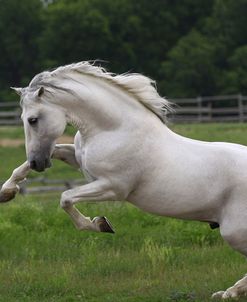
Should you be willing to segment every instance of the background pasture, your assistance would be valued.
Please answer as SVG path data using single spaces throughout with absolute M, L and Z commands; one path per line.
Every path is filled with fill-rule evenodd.
M 194 301 L 201 302 L 209 301 L 212 292 L 226 288 L 246 272 L 246 261 L 242 256 L 227 246 L 221 239 L 218 229 L 212 231 L 207 224 L 170 219 L 147 214 L 126 203 L 86 203 L 78 205 L 84 214 L 92 216 L 105 215 L 111 220 L 116 231 L 116 235 L 80 232 L 75 229 L 70 220 L 60 207 L 58 194 L 18 196 L 13 202 L 1 205 L 0 214 L 0 301 L 16 302 L 37 301 L 58 301 L 113 302 L 117 301 L 138 302 Z M 247 124 L 195 124 L 193 125 L 177 125 L 171 127 L 177 132 L 190 137 L 209 141 L 218 140 L 247 144 Z M 25 159 L 24 145 L 18 147 L 0 147 L 0 156 L 2 160 L 0 175 L 1 179 L 7 179 L 11 170 Z M 59 162 L 54 162 L 54 167 L 44 173 L 50 178 L 78 178 L 80 173 Z M 0 141 L 7 138 L 23 138 L 22 128 L 0 128 Z M 33 172 L 29 177 L 37 177 L 38 173 Z M 72 134 L 72 130 L 68 129 L 66 134 Z

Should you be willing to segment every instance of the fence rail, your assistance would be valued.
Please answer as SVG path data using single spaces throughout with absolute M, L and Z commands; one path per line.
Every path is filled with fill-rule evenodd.
M 18 102 L 0 102 L 0 125 L 17 125 L 21 124 L 21 120 L 20 116 L 21 114 L 21 110 Z
M 243 122 L 247 121 L 247 97 L 240 94 L 238 95 L 221 96 L 203 97 L 179 99 L 171 99 L 172 102 L 175 103 L 175 114 L 170 115 L 170 119 L 175 123 L 194 122 Z
M 175 113 L 170 115 L 170 119 L 175 123 L 194 122 L 243 122 L 247 121 L 247 96 L 240 95 L 212 96 L 206 97 L 188 98 L 170 99 L 171 102 L 175 103 Z M 18 125 L 22 123 L 20 117 L 21 111 L 18 102 L 0 102 L 0 125 Z

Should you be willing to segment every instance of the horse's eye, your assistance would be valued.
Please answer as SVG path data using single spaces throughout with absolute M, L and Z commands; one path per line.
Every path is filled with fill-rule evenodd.
M 37 124 L 38 120 L 38 118 L 28 118 L 28 121 L 30 125 L 34 125 Z

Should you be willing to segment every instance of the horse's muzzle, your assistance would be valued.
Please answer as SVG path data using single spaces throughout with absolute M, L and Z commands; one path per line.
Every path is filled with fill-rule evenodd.
M 37 171 L 37 172 L 41 172 L 45 170 L 47 168 L 51 167 L 51 163 L 50 158 L 45 158 L 43 159 L 31 159 L 29 162 L 29 164 L 31 169 Z

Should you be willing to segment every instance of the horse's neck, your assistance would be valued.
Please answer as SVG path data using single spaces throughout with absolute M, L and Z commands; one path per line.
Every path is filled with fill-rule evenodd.
M 83 84 L 79 84 L 76 82 L 64 83 L 67 87 L 75 92 L 75 96 L 71 95 L 60 103 L 66 111 L 68 122 L 72 124 L 85 136 L 90 136 L 102 131 L 103 130 L 111 130 L 121 126 L 127 120 L 129 126 L 140 117 L 140 120 L 145 120 L 147 116 L 154 115 L 135 99 L 127 93 L 122 91 L 123 90 L 100 79 L 95 79 L 92 77 L 85 76 L 83 79 Z

